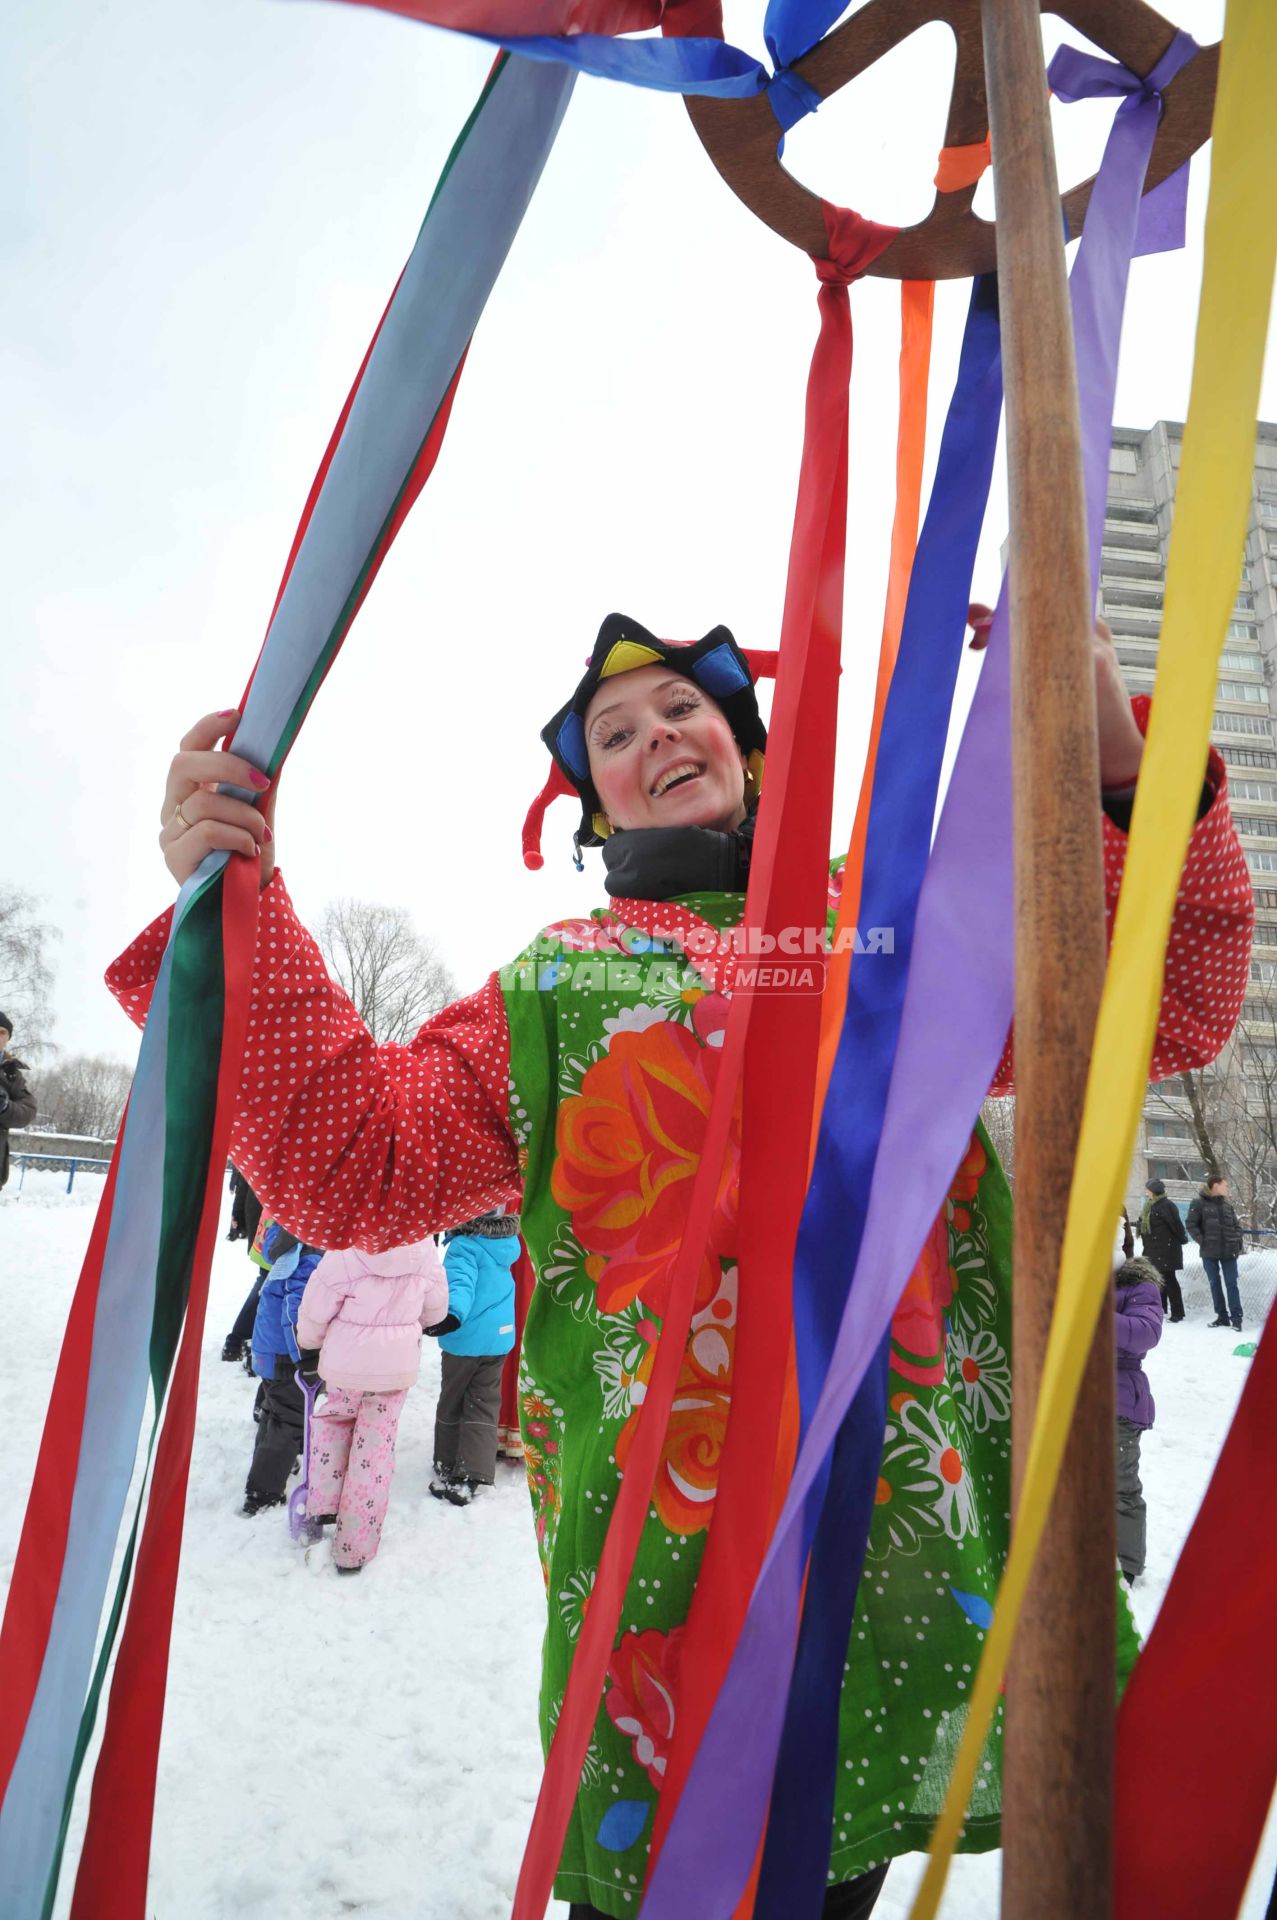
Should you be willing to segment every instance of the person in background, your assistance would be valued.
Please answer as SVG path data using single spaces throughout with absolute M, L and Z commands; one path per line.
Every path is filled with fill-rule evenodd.
M 247 1239 L 251 1244 L 256 1234 L 262 1211 L 261 1203 L 253 1193 L 243 1175 L 231 1163 L 229 1187 L 232 1196 L 231 1223 L 226 1239 L 233 1242 L 241 1238 Z
M 498 1456 L 521 1464 L 524 1460 L 524 1448 L 520 1430 L 518 1380 L 522 1332 L 535 1284 L 535 1272 L 530 1256 L 521 1240 L 520 1253 L 513 1270 L 515 1293 L 515 1342 L 506 1357 L 502 1372 L 501 1398 L 498 1419 Z
M 1156 1268 L 1160 1276 L 1169 1317 L 1174 1323 L 1184 1320 L 1184 1305 L 1178 1275 L 1183 1265 L 1182 1249 L 1189 1236 L 1176 1206 L 1166 1195 L 1165 1184 L 1159 1177 L 1147 1182 L 1139 1226 L 1143 1257 Z
M 496 1210 L 458 1227 L 446 1240 L 444 1264 L 448 1285 L 448 1313 L 442 1322 L 425 1330 L 440 1335 L 442 1378 L 436 1417 L 434 1452 L 435 1475 L 430 1484 L 431 1495 L 461 1507 L 471 1503 L 479 1486 L 494 1484 L 502 1370 L 515 1336 L 514 1265 L 520 1254 L 519 1215 Z
M 10 1016 L 0 1013 L 0 1189 L 6 1184 L 9 1172 L 10 1152 L 9 1132 L 11 1128 L 28 1126 L 36 1118 L 37 1102 L 25 1079 L 26 1065 L 8 1051 L 13 1029 Z
M 309 1277 L 296 1319 L 302 1373 L 322 1376 L 327 1397 L 312 1415 L 307 1502 L 313 1537 L 324 1524 L 335 1523 L 331 1554 L 338 1574 L 355 1574 L 376 1555 L 390 1495 L 398 1424 L 407 1393 L 419 1376 L 422 1327 L 443 1321 L 448 1309 L 448 1282 L 432 1239 L 372 1254 L 353 1249 L 326 1252 Z
M 1190 1205 L 1187 1218 L 1187 1230 L 1199 1246 L 1210 1286 L 1216 1317 L 1209 1325 L 1214 1328 L 1229 1327 L 1241 1332 L 1243 1322 L 1238 1283 L 1238 1261 L 1243 1245 L 1242 1234 L 1229 1195 L 1229 1185 L 1226 1176 L 1215 1174 L 1208 1179 Z
M 304 1401 L 295 1377 L 301 1352 L 295 1329 L 298 1312 L 308 1279 L 321 1260 L 321 1250 L 303 1244 L 277 1223 L 269 1228 L 263 1247 L 271 1266 L 261 1292 L 252 1332 L 252 1369 L 262 1383 L 262 1403 L 241 1514 L 249 1518 L 266 1508 L 284 1504 L 288 1480 L 301 1450 L 304 1421 Z
M 257 1306 L 267 1273 L 267 1263 L 261 1249 L 262 1205 L 242 1175 L 232 1166 L 230 1183 L 233 1196 L 232 1227 L 226 1238 L 233 1241 L 242 1237 L 247 1241 L 246 1251 L 256 1270 L 254 1281 L 223 1344 L 220 1358 L 225 1362 L 235 1363 L 243 1359 L 250 1343 Z
M 1117 1392 L 1117 1548 L 1122 1572 L 1129 1586 L 1144 1570 L 1146 1558 L 1147 1514 L 1140 1475 L 1140 1450 L 1143 1433 L 1154 1425 L 1155 1409 L 1149 1383 L 1143 1371 L 1143 1357 L 1162 1338 L 1163 1310 L 1159 1271 L 1147 1260 L 1133 1258 L 1124 1260 L 1115 1273 Z

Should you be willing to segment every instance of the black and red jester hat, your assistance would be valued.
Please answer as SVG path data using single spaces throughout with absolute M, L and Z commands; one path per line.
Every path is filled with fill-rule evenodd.
M 575 793 L 582 802 L 582 819 L 576 837 L 577 846 L 599 847 L 610 833 L 589 769 L 583 717 L 601 681 L 649 664 L 667 664 L 708 693 L 721 708 L 736 739 L 748 757 L 753 785 L 760 784 L 767 734 L 756 703 L 755 679 L 775 675 L 776 653 L 741 649 L 726 626 L 717 626 L 699 640 L 684 642 L 658 639 L 631 617 L 612 612 L 604 619 L 585 672 L 571 697 L 540 732 L 554 762 L 549 778 L 529 810 L 523 830 L 523 858 L 529 869 L 541 868 L 540 835 L 546 808 L 558 796 Z

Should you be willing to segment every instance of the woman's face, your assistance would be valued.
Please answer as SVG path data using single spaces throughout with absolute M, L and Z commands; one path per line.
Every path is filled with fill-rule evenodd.
M 602 681 L 590 703 L 584 720 L 591 774 L 603 808 L 614 829 L 694 825 L 731 831 L 745 818 L 745 758 L 715 700 L 664 664 L 653 664 Z

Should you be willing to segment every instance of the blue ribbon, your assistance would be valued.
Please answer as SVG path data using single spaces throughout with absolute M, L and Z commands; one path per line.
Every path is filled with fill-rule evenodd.
M 817 90 L 789 67 L 781 67 L 773 74 L 766 87 L 768 102 L 781 129 L 781 138 L 778 144 L 778 154 L 784 154 L 784 134 L 802 118 L 817 111 L 822 102 L 822 97 Z

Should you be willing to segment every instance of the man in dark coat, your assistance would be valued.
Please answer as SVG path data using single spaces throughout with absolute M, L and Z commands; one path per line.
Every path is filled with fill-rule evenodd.
M 1190 1205 L 1187 1220 L 1188 1232 L 1199 1245 L 1217 1317 L 1209 1324 L 1213 1327 L 1232 1327 L 1239 1332 L 1243 1326 L 1238 1282 L 1238 1260 L 1243 1244 L 1241 1231 L 1229 1197 L 1228 1181 L 1223 1175 L 1215 1175 L 1206 1182 Z
M 1182 1247 L 1189 1237 L 1178 1210 L 1166 1195 L 1164 1181 L 1154 1178 L 1145 1185 L 1146 1200 L 1141 1213 L 1140 1224 L 1143 1257 L 1156 1268 L 1162 1280 L 1167 1308 L 1172 1321 L 1182 1321 L 1184 1317 L 1183 1297 L 1177 1276 L 1183 1265 Z
M 37 1104 L 25 1078 L 26 1066 L 8 1051 L 12 1030 L 12 1023 L 8 1015 L 0 1013 L 0 1187 L 4 1186 L 8 1178 L 10 1155 L 9 1131 L 11 1127 L 25 1127 L 36 1118 Z

